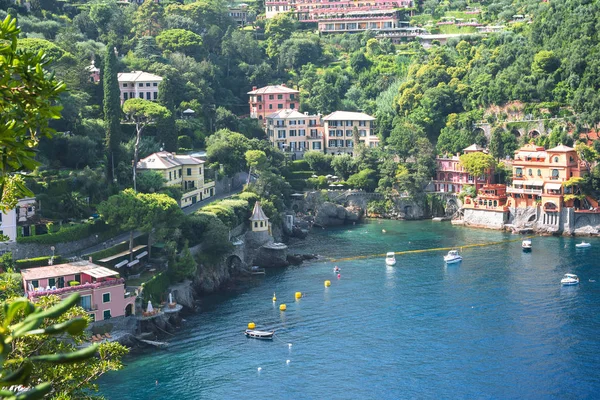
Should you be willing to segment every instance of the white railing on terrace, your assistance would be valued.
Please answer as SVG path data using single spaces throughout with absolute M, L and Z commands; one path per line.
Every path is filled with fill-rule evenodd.
M 528 194 L 542 194 L 543 190 L 541 189 L 536 189 L 518 188 L 507 186 L 507 193 L 511 193 Z

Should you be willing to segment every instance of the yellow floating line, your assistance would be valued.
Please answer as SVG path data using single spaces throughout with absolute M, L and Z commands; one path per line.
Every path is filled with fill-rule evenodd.
M 514 239 L 502 241 L 474 244 L 469 244 L 458 247 L 461 249 L 480 247 L 491 246 L 507 243 L 521 241 L 525 239 L 530 239 L 531 237 L 521 237 L 518 239 Z M 453 250 L 457 248 L 457 246 L 452 247 L 447 247 L 428 249 L 409 250 L 405 251 L 396 252 L 393 254 L 398 255 L 413 254 L 430 252 L 443 251 L 448 251 Z M 387 253 L 382 254 L 377 254 L 358 256 L 325 260 L 331 262 L 339 262 L 355 260 L 364 259 L 385 257 Z

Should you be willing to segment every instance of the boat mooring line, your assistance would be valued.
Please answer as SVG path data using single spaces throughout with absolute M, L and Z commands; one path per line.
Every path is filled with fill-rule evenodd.
M 394 252 L 395 255 L 399 255 L 414 254 L 430 252 L 443 251 L 447 251 L 454 250 L 458 248 L 463 249 L 491 246 L 507 243 L 521 241 L 525 239 L 529 239 L 533 237 L 531 236 L 527 237 L 519 237 L 521 238 L 494 242 L 473 244 L 469 244 L 461 246 L 447 247 L 427 249 L 407 250 L 406 251 Z M 325 259 L 322 261 L 331 262 L 339 262 L 356 260 L 361 259 L 377 258 L 386 256 L 385 252 L 384 254 L 375 254 L 358 256 L 342 258 L 332 259 Z

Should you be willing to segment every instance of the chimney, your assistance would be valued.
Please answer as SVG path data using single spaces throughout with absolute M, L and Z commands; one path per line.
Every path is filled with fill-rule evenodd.
M 253 92 L 255 90 L 257 90 L 257 86 L 253 86 L 252 88 Z
M 307 110 L 306 112 L 305 110 L 304 115 L 308 116 L 309 114 Z
M 284 83 L 281 84 L 282 87 L 286 87 L 286 84 Z

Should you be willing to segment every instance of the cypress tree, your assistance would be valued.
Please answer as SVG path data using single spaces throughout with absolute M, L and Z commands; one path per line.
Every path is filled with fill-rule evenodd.
M 175 89 L 171 78 L 165 76 L 158 86 L 158 100 L 161 105 L 168 109 L 171 113 L 170 117 L 160 122 L 157 126 L 161 142 L 164 143 L 164 150 L 171 152 L 177 151 L 177 142 L 178 136 L 175 121 L 175 104 L 174 97 Z
M 122 112 L 120 102 L 120 92 L 118 80 L 118 71 L 117 60 L 113 44 L 108 43 L 103 75 L 104 102 L 103 100 L 105 128 L 106 128 L 105 144 L 107 155 L 107 171 L 112 183 L 115 178 L 115 173 L 114 169 L 118 163 L 118 154 L 121 137 L 120 126 L 120 121 Z

